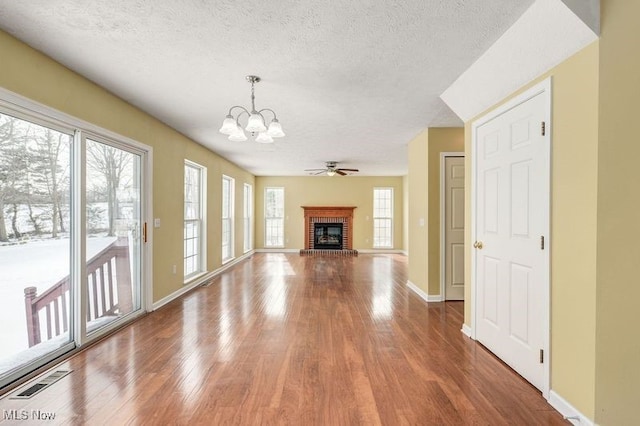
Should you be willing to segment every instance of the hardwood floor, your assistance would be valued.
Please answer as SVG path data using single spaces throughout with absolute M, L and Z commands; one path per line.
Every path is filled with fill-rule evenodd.
M 407 273 L 406 257 L 398 255 L 368 255 L 340 258 L 302 257 L 297 254 L 257 254 L 214 279 L 209 286 L 198 288 L 56 366 L 74 371 L 30 400 L 10 400 L 11 393 L 0 399 L 0 410 L 23 410 L 55 413 L 55 424 L 289 424 L 296 425 L 511 424 L 568 424 L 548 405 L 539 392 L 483 348 L 460 332 L 464 314 L 461 302 L 427 304 L 406 287 Z

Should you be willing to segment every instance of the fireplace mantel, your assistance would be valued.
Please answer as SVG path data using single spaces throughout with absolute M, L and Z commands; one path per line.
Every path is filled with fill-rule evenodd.
M 304 209 L 305 231 L 305 250 L 313 249 L 313 223 L 320 222 L 325 218 L 331 218 L 343 223 L 344 229 L 344 245 L 343 249 L 351 250 L 353 242 L 353 212 L 356 206 L 300 206 Z
M 358 207 L 352 206 L 301 206 L 304 210 L 305 217 L 313 216 L 318 217 L 353 217 L 353 210 Z

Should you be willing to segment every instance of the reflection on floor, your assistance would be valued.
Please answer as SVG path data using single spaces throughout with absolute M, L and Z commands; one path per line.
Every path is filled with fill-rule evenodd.
M 357 257 L 315 257 L 273 253 L 257 254 L 217 277 L 209 286 L 198 288 L 57 366 L 74 371 L 29 401 L 0 399 L 0 410 L 17 414 L 24 410 L 54 413 L 56 422 L 100 424 L 307 424 L 312 425 L 387 424 L 566 424 L 560 415 L 549 406 L 539 392 L 483 348 L 460 333 L 463 318 L 461 302 L 427 304 L 407 288 L 407 264 L 404 255 L 361 255 Z

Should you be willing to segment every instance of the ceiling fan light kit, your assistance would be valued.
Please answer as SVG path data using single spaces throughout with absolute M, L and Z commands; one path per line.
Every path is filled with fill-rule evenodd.
M 273 143 L 274 138 L 284 137 L 285 135 L 273 109 L 265 108 L 256 111 L 255 104 L 255 84 L 261 81 L 260 77 L 251 75 L 245 77 L 251 85 L 251 112 L 242 106 L 237 105 L 230 108 L 219 131 L 223 134 L 228 135 L 229 140 L 238 142 L 247 140 L 245 130 L 255 136 L 256 142 L 263 143 Z M 264 112 L 270 112 L 273 117 L 267 128 Z M 243 130 L 240 124 L 240 117 L 247 115 L 247 124 Z M 235 116 L 233 114 L 235 110 L 239 110 Z
M 338 163 L 337 161 L 327 161 L 325 168 L 321 169 L 306 169 L 305 171 L 309 172 L 313 175 L 318 175 L 325 174 L 330 177 L 337 174 L 341 176 L 349 175 L 347 172 L 351 172 L 355 173 L 360 171 L 358 169 L 354 169 L 340 168 L 337 167 Z

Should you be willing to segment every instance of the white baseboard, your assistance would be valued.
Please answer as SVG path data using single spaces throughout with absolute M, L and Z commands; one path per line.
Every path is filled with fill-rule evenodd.
M 244 260 L 252 256 L 255 250 L 252 250 L 226 263 L 216 270 L 203 274 L 193 281 L 185 285 L 178 290 L 152 304 L 152 311 L 154 311 L 185 294 L 194 288 L 200 286 L 221 273 Z
M 277 248 L 262 248 L 260 249 L 255 249 L 256 254 L 257 253 L 299 253 L 301 249 L 297 249 Z
M 357 250 L 359 254 L 403 254 L 405 253 L 401 250 L 389 249 L 355 249 Z
M 252 256 L 255 252 L 255 250 L 250 250 L 242 255 L 224 263 L 221 267 L 212 272 L 211 278 L 217 275 L 235 265 L 239 263 Z
M 356 249 L 359 254 L 401 254 L 407 256 L 407 252 L 402 250 L 388 249 Z M 262 248 L 258 249 L 254 249 L 256 253 L 299 253 L 300 249 L 274 248 Z
M 425 301 L 428 302 L 428 295 L 421 289 L 415 285 L 415 284 L 408 280 L 407 282 L 407 286 L 415 293 L 421 298 Z
M 426 293 L 420 288 L 410 281 L 407 281 L 407 286 L 415 293 L 421 298 L 425 301 L 429 303 L 437 302 L 441 302 L 443 298 L 439 295 L 429 295 Z
M 587 426 L 593 426 L 596 424 L 584 415 L 567 401 L 554 391 L 552 389 L 549 393 L 549 397 L 548 401 L 550 405 L 560 413 L 563 417 L 574 425 Z
M 473 339 L 473 335 L 471 327 L 470 328 L 467 324 L 463 324 L 461 331 L 464 334 L 468 337 L 472 339 Z
M 213 276 L 212 272 L 201 276 L 200 278 L 184 286 L 178 290 L 153 303 L 151 310 L 154 311 L 176 299 L 180 297 L 209 279 Z

